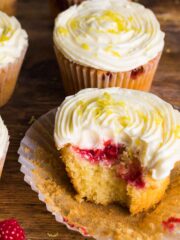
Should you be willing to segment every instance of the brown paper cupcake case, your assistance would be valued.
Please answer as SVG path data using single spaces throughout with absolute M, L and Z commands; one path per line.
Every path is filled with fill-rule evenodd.
M 55 51 L 59 66 L 64 87 L 67 94 L 73 94 L 82 89 L 87 88 L 99 88 L 116 87 L 134 89 L 146 91 L 150 90 L 152 83 L 161 55 L 161 53 L 158 54 L 158 56 L 146 64 L 137 69 L 131 71 L 125 72 L 120 72 L 114 73 L 114 72 L 98 70 L 93 68 L 83 66 L 79 64 L 73 62 L 64 57 L 60 51 L 59 51 L 55 45 Z
M 39 199 L 45 203 L 48 211 L 50 211 L 55 217 L 57 221 L 66 225 L 69 229 L 78 231 L 85 236 L 91 236 L 96 239 L 101 240 L 163 240 L 178 239 L 178 229 L 176 225 L 174 231 L 170 232 L 163 227 L 163 222 L 172 217 L 180 218 L 180 207 L 179 203 L 180 195 L 180 164 L 173 170 L 171 178 L 171 183 L 168 190 L 160 204 L 146 214 L 140 214 L 132 217 L 127 210 L 117 205 L 102 206 L 87 202 L 78 203 L 75 199 L 75 192 L 66 173 L 64 166 L 55 147 L 55 144 L 53 138 L 53 130 L 56 110 L 53 110 L 43 116 L 34 123 L 26 133 L 22 141 L 18 152 L 19 154 L 19 161 L 21 165 L 21 170 L 24 174 L 24 179 L 38 195 Z
M 12 63 L 8 64 L 7 66 L 3 67 L 0 68 L 0 107 L 1 107 L 6 104 L 11 97 L 14 91 L 18 77 L 20 71 L 24 58 L 27 49 L 27 45 L 23 50 L 20 57 Z

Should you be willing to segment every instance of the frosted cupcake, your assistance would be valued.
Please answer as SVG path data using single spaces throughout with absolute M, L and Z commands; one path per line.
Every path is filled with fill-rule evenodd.
M 56 17 L 60 12 L 65 10 L 71 6 L 75 4 L 79 4 L 85 0 L 49 0 L 49 3 L 53 17 Z
M 125 0 L 121 1 L 117 0 L 92 0 L 83 2 L 78 6 L 73 6 L 59 15 L 55 21 L 54 38 L 55 49 L 65 89 L 67 93 L 73 93 L 83 88 L 94 87 L 102 88 L 107 87 L 118 87 L 136 89 L 148 91 L 150 89 L 164 45 L 164 34 L 160 29 L 160 25 L 152 11 L 139 4 Z
M 2 171 L 4 164 L 4 163 L 6 156 L 9 144 L 9 138 L 8 131 L 1 117 L 0 118 L 0 179 L 1 177 Z
M 6 12 L 7 14 L 11 15 L 15 14 L 15 10 L 16 0 L 0 0 L 0 11 Z
M 73 96 L 67 97 L 58 109 L 56 114 L 54 134 L 56 145 L 60 153 L 68 174 L 77 192 L 77 199 L 80 200 L 86 199 L 95 203 L 104 205 L 116 202 L 124 206 L 127 206 L 132 214 L 148 210 L 161 200 L 169 183 L 171 170 L 180 159 L 180 113 L 169 104 L 158 97 L 152 94 L 140 91 L 116 88 L 109 88 L 105 89 L 87 89 L 79 92 Z
M 10 17 L 4 13 L 0 11 L 0 107 L 7 103 L 7 102 L 10 98 L 14 90 L 16 83 L 24 58 L 27 48 L 28 45 L 27 34 L 21 27 L 20 23 L 18 21 L 15 17 Z

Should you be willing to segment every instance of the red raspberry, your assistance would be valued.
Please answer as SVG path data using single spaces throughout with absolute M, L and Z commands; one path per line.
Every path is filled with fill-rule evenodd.
M 7 220 L 0 222 L 0 240 L 25 240 L 25 235 L 24 231 L 20 226 L 16 220 L 12 219 L 8 220 Z

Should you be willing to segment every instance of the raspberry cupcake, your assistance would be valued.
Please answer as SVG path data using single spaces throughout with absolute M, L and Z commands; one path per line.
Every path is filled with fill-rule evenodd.
M 28 44 L 27 33 L 22 29 L 20 24 L 16 18 L 14 17 L 10 17 L 4 13 L 0 11 L 0 107 L 4 105 L 5 105 L 12 95 L 12 94 L 14 90 L 19 73 L 22 65 L 27 48 Z
M 16 0 L 1 0 L 0 3 L 0 11 L 6 12 L 7 14 L 11 15 L 15 14 L 15 10 Z
M 54 133 L 55 142 L 66 168 L 66 170 L 77 193 L 77 198 L 80 202 L 84 199 L 95 203 L 106 205 L 114 202 L 127 207 L 132 214 L 148 210 L 161 200 L 169 184 L 171 171 L 179 160 L 180 154 L 180 113 L 167 103 L 155 95 L 141 91 L 116 88 L 108 88 L 106 89 L 86 89 L 79 92 L 76 95 L 67 97 L 58 109 L 56 115 Z
M 147 91 L 150 89 L 154 75 L 156 71 L 164 45 L 164 33 L 161 31 L 159 23 L 152 11 L 137 3 L 125 0 L 121 1 L 117 0 L 92 0 L 83 2 L 78 6 L 76 5 L 59 14 L 55 22 L 54 35 L 54 42 L 55 50 L 61 73 L 65 89 L 67 93 L 74 93 L 83 88 L 96 87 L 100 88 L 109 87 L 117 87 L 135 89 Z
M 65 10 L 71 6 L 75 4 L 79 4 L 85 0 L 49 0 L 49 3 L 50 7 L 53 17 L 55 17 L 61 12 Z
M 1 177 L 2 171 L 4 164 L 4 163 L 6 156 L 9 144 L 9 138 L 8 131 L 1 117 L 0 118 L 0 147 L 1 145 L 0 150 L 0 179 Z

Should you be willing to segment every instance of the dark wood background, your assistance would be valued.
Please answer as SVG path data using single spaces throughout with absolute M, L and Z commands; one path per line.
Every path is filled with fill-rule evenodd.
M 19 220 L 26 232 L 28 240 L 32 239 L 41 240 L 51 239 L 66 240 L 80 240 L 85 239 L 77 233 L 67 230 L 66 227 L 56 222 L 53 216 L 46 211 L 45 205 L 40 202 L 37 196 L 23 180 L 23 175 L 19 172 L 20 166 L 17 161 L 18 157 L 17 152 L 21 139 L 30 125 L 30 119 L 33 117 L 37 118 L 51 109 L 59 105 L 65 95 L 60 80 L 58 69 L 53 50 L 52 37 L 53 23 L 49 13 L 48 1 L 40 0 L 18 0 L 17 18 L 21 21 L 22 25 L 27 31 L 29 35 L 29 47 L 20 77 L 14 94 L 10 102 L 4 107 L 0 109 L 0 113 L 8 127 L 11 138 L 11 142 L 6 161 L 0 185 L 0 220 L 14 218 Z M 176 106 L 180 106 L 180 0 L 166 0 L 162 1 L 156 0 L 141 1 L 146 6 L 154 10 L 158 17 L 166 34 L 166 44 L 163 56 L 154 81 L 152 91 Z M 48 235 L 53 233 L 55 237 Z

